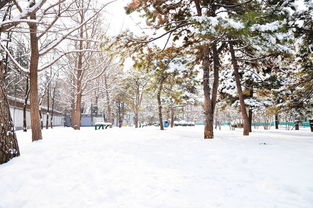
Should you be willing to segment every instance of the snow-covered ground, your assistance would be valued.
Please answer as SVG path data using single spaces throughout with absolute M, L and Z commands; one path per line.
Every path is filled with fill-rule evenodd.
M 179 127 L 160 132 L 156 127 L 149 127 L 140 129 L 126 128 L 120 129 L 116 128 L 96 131 L 92 128 L 84 128 L 80 131 L 75 131 L 69 128 L 57 128 L 43 131 L 44 139 L 31 144 L 30 133 L 17 132 L 22 156 L 0 166 L 0 208 L 48 208 L 90 208 L 214 208 L 219 207 L 226 208 L 313 208 L 313 134 L 307 129 L 298 131 L 276 130 L 263 131 L 259 129 L 248 137 L 241 136 L 241 130 L 231 131 L 227 129 L 220 131 L 216 131 L 216 138 L 212 140 L 202 140 L 202 127 Z

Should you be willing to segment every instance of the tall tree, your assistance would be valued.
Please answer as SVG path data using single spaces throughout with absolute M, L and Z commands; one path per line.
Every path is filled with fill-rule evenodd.
M 230 40 L 229 44 L 229 48 L 231 55 L 232 64 L 233 66 L 235 79 L 237 91 L 240 103 L 240 107 L 243 120 L 243 135 L 245 136 L 249 135 L 250 130 L 249 125 L 249 118 L 246 110 L 246 106 L 244 101 L 244 97 L 240 81 L 239 68 L 236 57 L 232 42 Z
M 104 51 L 101 51 L 101 39 L 103 39 L 104 33 L 101 27 L 101 18 L 99 13 L 103 8 L 98 10 L 98 5 L 93 4 L 92 0 L 80 0 L 75 2 L 75 6 L 79 17 L 73 17 L 73 22 L 78 25 L 82 25 L 91 15 L 93 21 L 85 24 L 70 38 L 75 41 L 75 49 L 78 53 L 74 55 L 75 62 L 74 71 L 73 78 L 74 76 L 75 94 L 75 100 L 73 108 L 72 119 L 72 127 L 77 130 L 80 129 L 82 101 L 83 94 L 86 93 L 88 87 L 90 82 L 96 79 L 103 74 L 108 67 L 111 61 L 111 59 L 108 55 L 104 55 Z M 70 62 L 73 60 L 69 60 Z
M 205 125 L 204 138 L 213 138 L 213 125 L 214 111 L 216 102 L 220 64 L 220 54 L 225 51 L 225 44 L 233 46 L 228 48 L 233 55 L 233 63 L 237 62 L 234 67 L 234 71 L 239 70 L 245 60 L 241 59 L 242 52 L 236 52 L 242 48 L 254 48 L 254 58 L 279 50 L 282 51 L 289 49 L 282 43 L 292 39 L 292 35 L 288 38 L 286 21 L 287 11 L 286 7 L 290 7 L 293 2 L 285 0 L 275 1 L 245 1 L 241 0 L 227 1 L 188 1 L 148 1 L 134 0 L 128 6 L 127 12 L 139 11 L 144 13 L 148 24 L 152 28 L 159 31 L 163 29 L 164 33 L 158 36 L 150 38 L 138 38 L 136 41 L 142 45 L 161 38 L 167 35 L 169 36 L 168 40 L 180 40 L 182 49 L 197 56 L 197 60 L 203 63 L 203 85 L 205 100 Z M 241 104 L 245 105 L 241 92 L 240 79 L 237 86 Z M 242 115 L 245 123 L 249 124 L 249 119 L 245 112 L 245 106 L 242 106 Z M 244 135 L 248 135 L 248 131 L 249 125 L 244 125 Z M 213 73 L 213 83 L 209 82 Z M 237 80 L 241 78 L 237 76 Z
M 32 132 L 32 140 L 35 141 L 42 139 L 41 127 L 40 120 L 38 86 L 38 73 L 50 67 L 51 66 L 64 56 L 70 53 L 77 52 L 75 51 L 67 51 L 60 54 L 56 47 L 73 33 L 78 30 L 90 21 L 104 9 L 110 2 L 101 6 L 96 12 L 84 19 L 84 21 L 77 25 L 70 27 L 62 22 L 68 17 L 69 19 L 68 12 L 73 12 L 72 7 L 76 1 L 55 0 L 48 3 L 45 1 L 39 1 L 37 4 L 35 0 L 29 2 L 28 8 L 35 8 L 29 14 L 30 21 L 25 21 L 28 25 L 28 30 L 30 38 L 30 42 L 29 47 L 31 48 L 30 63 L 29 69 L 26 69 L 17 63 L 12 54 L 9 55 L 11 59 L 19 68 L 23 72 L 29 73 L 30 77 L 30 108 Z M 52 51 L 60 55 L 59 56 L 46 63 L 43 61 L 43 57 L 47 57 Z M 18 7 L 22 16 L 24 14 L 20 5 Z M 7 51 L 5 52 L 10 53 L 9 50 L 1 45 Z M 42 66 L 38 64 L 43 63 Z M 48 57 L 46 61 L 50 59 Z
M 8 59 L 6 58 L 4 64 L 4 60 L 0 60 L 0 116 L 0 153 L 0 164 L 7 162 L 14 157 L 19 156 L 20 154 L 18 143 L 14 129 L 14 126 L 11 118 L 9 105 L 4 87 L 5 79 L 5 74 L 8 68 Z M 40 8 L 45 1 L 40 2 L 42 3 L 32 6 L 34 7 L 22 8 L 18 5 L 16 1 L 1 1 L 0 4 L 1 17 L 0 28 L 0 44 L 1 48 L 5 51 L 6 55 L 0 57 L 9 57 L 9 52 L 7 49 L 7 44 L 6 46 L 2 44 L 3 42 L 1 35 L 5 32 L 7 32 L 11 30 L 24 21 L 26 22 L 29 20 L 23 20 L 30 16 L 34 12 Z M 11 12 L 12 9 L 19 10 L 20 12 L 17 16 L 13 16 Z M 1 55 L 3 52 L 1 50 Z
M 0 104 L 1 102 L 0 109 L 0 164 L 4 163 L 15 157 L 20 155 L 19 147 L 18 144 L 14 128 L 14 125 L 10 114 L 9 105 L 4 88 L 4 69 L 5 67 L 2 61 L 0 61 Z
M 213 131 L 214 111 L 216 103 L 217 95 L 219 72 L 219 54 L 225 45 L 220 43 L 222 33 L 207 31 L 207 28 L 212 28 L 214 18 L 216 17 L 218 9 L 222 7 L 218 2 L 200 1 L 133 1 L 128 6 L 128 12 L 130 12 L 138 10 L 144 12 L 148 23 L 153 29 L 157 30 L 161 29 L 165 30 L 164 34 L 147 40 L 139 39 L 141 44 L 147 43 L 158 39 L 168 35 L 168 42 L 170 39 L 174 41 L 179 40 L 184 43 L 181 46 L 181 50 L 185 50 L 186 53 L 193 54 L 196 56 L 194 63 L 195 64 L 203 63 L 203 77 L 204 105 L 205 121 L 204 138 L 206 139 L 214 137 Z M 211 23 L 207 26 L 201 22 L 206 18 Z M 213 71 L 213 84 L 209 83 L 211 76 L 211 71 Z
M 136 68 L 138 69 L 132 69 L 127 73 L 125 81 L 126 83 L 126 89 L 125 96 L 127 103 L 131 108 L 134 114 L 134 122 L 135 128 L 139 128 L 139 115 L 142 102 L 143 98 L 148 82 L 148 77 L 143 71 L 144 69 Z M 140 66 L 138 65 L 134 65 L 138 67 Z

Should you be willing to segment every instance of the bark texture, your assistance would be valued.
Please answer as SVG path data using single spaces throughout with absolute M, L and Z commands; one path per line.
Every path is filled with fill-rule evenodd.
M 50 127 L 53 128 L 53 123 L 54 109 L 55 102 L 56 90 L 56 85 L 53 90 L 52 97 L 52 103 L 50 115 Z
M 158 108 L 159 122 L 160 126 L 160 130 L 164 130 L 163 120 L 162 111 L 162 106 L 160 93 L 157 94 Z
M 174 127 L 175 113 L 173 105 L 171 105 L 171 110 L 170 108 L 171 116 L 171 120 L 170 127 L 173 128 Z
M 50 114 L 49 116 L 50 112 L 50 84 L 48 85 L 47 94 L 47 107 L 46 122 L 46 129 L 50 128 L 49 127 L 49 118 Z
M 14 125 L 10 114 L 10 110 L 8 101 L 3 86 L 3 72 L 2 74 L 3 66 L 1 62 L 0 65 L 0 164 L 6 163 L 7 162 L 11 159 L 15 157 L 20 155 L 20 153 L 18 143 L 14 129 Z
M 279 118 L 278 114 L 275 114 L 275 129 L 279 129 Z
M 72 127 L 76 130 L 80 130 L 81 124 L 81 112 L 82 92 L 82 87 L 83 59 L 83 52 L 79 52 L 78 55 L 77 63 L 76 76 L 76 86 L 75 97 L 76 95 L 75 103 L 75 107 L 74 109 L 72 121 L 73 123 Z M 83 42 L 81 39 L 79 42 L 79 46 L 78 46 L 80 51 L 83 50 Z M 84 33 L 83 28 L 80 28 L 80 38 L 84 38 Z M 84 15 L 82 12 L 80 19 L 81 17 L 81 23 L 82 23 L 84 19 Z
M 162 109 L 161 94 L 161 93 L 163 89 L 163 84 L 166 78 L 164 77 L 162 77 L 160 81 L 158 90 L 157 95 L 158 108 L 159 122 L 160 126 L 160 130 L 164 130 L 163 120 Z
M 26 90 L 25 97 L 23 107 L 23 131 L 26 132 L 27 132 L 27 116 L 26 118 L 27 112 L 27 104 L 29 96 L 30 91 L 29 90 L 29 79 L 27 76 L 26 84 L 26 88 L 25 92 Z
M 76 96 L 75 106 L 72 120 L 73 124 L 73 128 L 76 130 L 80 130 L 81 122 L 80 124 L 81 118 L 81 105 L 82 97 L 81 93 L 78 93 Z
M 139 115 L 138 111 L 135 111 L 134 114 L 134 122 L 135 128 L 138 128 L 139 126 Z
M 252 109 L 249 109 L 248 113 L 249 111 L 249 132 L 252 132 L 252 127 L 253 113 Z
M 29 23 L 30 33 L 31 57 L 30 60 L 30 109 L 31 121 L 32 137 L 32 141 L 42 140 L 41 123 L 39 109 L 38 83 L 38 74 L 39 52 L 38 41 L 37 32 L 38 28 L 37 27 L 37 23 Z M 30 16 L 30 19 L 35 20 L 36 20 L 36 15 L 34 14 Z
M 139 115 L 140 99 L 140 87 L 138 83 L 136 83 L 135 97 L 134 110 L 134 122 L 135 128 L 138 128 L 139 126 Z
M 123 102 L 119 100 L 117 102 L 117 109 L 118 123 L 118 127 L 121 128 L 123 124 L 125 111 L 125 106 L 124 102 Z
M 229 45 L 229 49 L 230 49 L 232 65 L 233 65 L 235 79 L 237 91 L 240 103 L 240 107 L 243 120 L 243 134 L 244 136 L 248 136 L 249 134 L 249 120 L 245 105 L 244 98 L 242 90 L 240 81 L 239 68 L 235 54 L 234 47 L 233 49 L 233 44 L 230 40 Z
M 212 92 L 211 94 L 211 89 L 209 81 L 210 77 L 210 47 L 208 46 L 207 45 L 204 49 L 203 70 L 203 81 L 204 101 L 204 106 L 205 122 L 204 135 L 204 139 L 213 139 L 214 135 L 214 114 L 216 103 L 217 97 L 217 93 L 219 81 L 219 64 L 217 47 L 215 42 L 214 42 L 211 47 L 212 52 L 213 66 L 213 77 Z
M 105 89 L 106 99 L 107 111 L 107 115 L 106 119 L 108 123 L 109 122 L 113 124 L 112 119 L 113 121 L 112 117 L 112 113 L 111 104 L 110 94 L 108 88 L 109 90 L 109 83 L 108 85 L 107 75 L 105 75 L 104 79 Z M 113 125 L 111 125 L 110 127 L 111 129 Z

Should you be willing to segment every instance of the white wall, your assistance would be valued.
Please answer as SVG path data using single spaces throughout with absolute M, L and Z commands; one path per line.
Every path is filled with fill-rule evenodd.
M 10 107 L 10 110 L 13 122 L 16 129 L 22 129 L 23 125 L 23 110 L 16 108 Z M 58 116 L 54 115 L 53 118 L 53 125 L 56 126 L 63 126 L 64 124 L 64 120 L 63 116 Z M 27 111 L 26 114 L 27 127 L 30 128 L 31 124 L 30 113 L 31 112 Z M 42 114 L 43 118 L 43 123 L 45 127 L 46 121 L 46 113 L 44 113 Z

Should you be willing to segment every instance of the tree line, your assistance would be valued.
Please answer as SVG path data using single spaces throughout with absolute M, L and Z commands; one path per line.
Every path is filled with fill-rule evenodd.
M 168 66 L 161 65 L 170 54 L 172 62 L 177 57 L 181 57 L 185 70 L 189 69 L 190 74 L 201 67 L 204 104 L 205 123 L 204 138 L 210 139 L 214 137 L 214 118 L 217 103 L 224 108 L 228 105 L 239 106 L 243 124 L 243 135 L 248 135 L 252 130 L 253 111 L 263 111 L 269 114 L 275 115 L 277 124 L 279 120 L 279 115 L 287 112 L 299 118 L 312 116 L 312 96 L 313 92 L 312 71 L 313 7 L 311 1 L 278 0 L 274 1 L 235 0 L 229 1 L 222 0 L 158 1 L 132 0 L 125 9 L 130 14 L 137 12 L 144 18 L 149 29 L 160 35 L 150 36 L 139 36 L 129 32 L 120 35 L 117 39 L 122 41 L 131 51 L 137 51 L 145 57 L 146 63 L 154 52 L 158 57 L 161 53 L 165 54 L 159 62 L 150 61 L 148 68 L 159 70 Z M 163 49 L 154 49 L 153 42 L 163 38 L 165 44 Z M 160 79 L 161 84 L 164 79 Z
M 128 15 L 137 12 L 141 14 L 147 24 L 147 28 L 159 35 L 150 35 L 138 36 L 128 30 L 114 37 L 107 37 L 106 32 L 107 28 L 102 13 L 111 2 L 104 2 L 93 0 L 77 0 L 31 1 L 27 2 L 6 0 L 0 2 L 1 17 L 0 28 L 1 57 L 0 64 L 0 129 L 1 133 L 0 146 L 0 164 L 20 154 L 7 99 L 7 94 L 24 98 L 24 111 L 30 105 L 32 141 L 42 140 L 41 128 L 51 126 L 52 115 L 47 113 L 46 124 L 42 123 L 40 107 L 45 105 L 52 113 L 55 109 L 71 116 L 71 127 L 76 130 L 80 129 L 81 114 L 87 109 L 96 115 L 105 114 L 105 120 L 109 122 L 115 121 L 119 127 L 123 126 L 126 112 L 132 112 L 134 126 L 138 128 L 141 122 L 153 123 L 157 119 L 162 131 L 165 117 L 170 121 L 170 125 L 174 127 L 174 121 L 178 116 L 181 106 L 190 105 L 203 105 L 202 115 L 205 122 L 204 139 L 214 139 L 214 126 L 217 122 L 217 114 L 230 106 L 239 110 L 243 121 L 243 135 L 248 135 L 252 130 L 253 115 L 267 114 L 275 116 L 277 123 L 281 115 L 312 116 L 313 75 L 312 70 L 313 4 L 309 1 L 279 0 L 273 1 L 239 0 L 226 1 L 222 0 L 159 0 L 153 1 L 133 0 L 125 8 Z M 132 66 L 127 71 L 123 70 L 125 62 L 128 58 L 132 59 Z M 162 38 L 163 46 L 154 43 Z M 198 89 L 201 84 L 202 92 Z
M 45 99 L 48 108 L 55 108 L 56 101 L 55 97 L 64 95 L 65 91 L 61 88 L 71 89 L 71 101 L 73 105 L 72 114 L 75 128 L 79 128 L 76 124 L 80 118 L 81 98 L 82 94 L 88 90 L 90 82 L 98 78 L 111 65 L 112 55 L 102 50 L 100 46 L 106 44 L 104 27 L 101 27 L 102 21 L 101 13 L 112 1 L 101 3 L 89 0 L 70 1 L 62 0 L 49 1 L 43 0 L 37 1 L 33 0 L 29 2 L 5 0 L 0 3 L 1 19 L 0 25 L 1 45 L 1 94 L 0 98 L 1 106 L 1 117 L 0 162 L 3 163 L 20 154 L 9 109 L 9 105 L 6 94 L 10 91 L 10 85 L 20 86 L 25 95 L 25 107 L 29 101 L 31 122 L 32 142 L 42 139 L 41 127 L 43 126 L 40 110 L 40 106 Z M 61 76 L 69 78 L 68 82 L 59 82 Z M 47 119 L 46 128 L 53 115 Z M 16 77 L 15 81 L 12 77 Z M 52 101 L 50 106 L 51 97 Z

